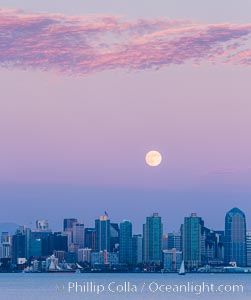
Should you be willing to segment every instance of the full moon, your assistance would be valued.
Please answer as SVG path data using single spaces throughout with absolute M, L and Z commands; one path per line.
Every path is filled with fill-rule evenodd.
M 156 167 L 156 166 L 160 165 L 160 164 L 162 160 L 162 158 L 161 154 L 157 151 L 153 150 L 154 151 L 149 151 L 146 155 L 145 159 L 147 164 L 152 167 Z

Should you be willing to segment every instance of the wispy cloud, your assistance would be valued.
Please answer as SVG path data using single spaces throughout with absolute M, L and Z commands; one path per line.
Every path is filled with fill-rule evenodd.
M 209 175 L 226 175 L 235 174 L 239 172 L 240 171 L 239 169 L 231 168 L 220 168 L 222 169 L 218 168 L 220 169 L 215 169 L 211 170 L 206 174 Z
M 251 36 L 251 24 L 196 24 L 192 21 L 184 20 L 149 19 L 132 21 L 118 16 L 70 16 L 55 14 L 28 14 L 21 11 L 7 10 L 0 10 L 0 66 L 11 69 L 16 68 L 27 69 L 50 70 L 65 74 L 83 75 L 104 70 L 123 69 L 130 70 L 157 69 L 175 64 L 183 64 L 187 62 L 198 64 L 204 61 L 215 63 L 230 63 L 251 65 L 251 49 L 243 50 L 243 46 Z

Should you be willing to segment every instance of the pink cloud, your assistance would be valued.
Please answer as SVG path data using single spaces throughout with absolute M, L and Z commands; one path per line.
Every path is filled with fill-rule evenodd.
M 242 46 L 246 43 L 251 33 L 251 24 L 195 24 L 191 21 L 185 20 L 168 20 L 164 19 L 138 20 L 125 20 L 119 16 L 68 16 L 57 14 L 27 14 L 21 11 L 5 10 L 0 10 L 0 66 L 7 68 L 34 69 L 59 72 L 65 74 L 83 75 L 104 70 L 123 69 L 130 70 L 157 69 L 174 64 L 183 64 L 191 61 L 195 66 L 204 61 L 214 63 L 234 63 L 250 65 L 251 49 L 242 50 Z
M 251 65 L 251 49 L 249 50 L 244 50 L 232 55 L 231 56 L 228 60 L 227 62 L 232 63 L 244 65 L 249 66 Z

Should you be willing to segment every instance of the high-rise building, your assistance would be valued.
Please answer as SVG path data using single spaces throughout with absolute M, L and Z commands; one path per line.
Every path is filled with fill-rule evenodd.
M 161 219 L 161 217 L 157 214 L 159 213 L 155 213 L 151 216 L 146 218 L 146 224 L 143 225 L 143 261 L 148 264 L 153 263 L 160 265 L 159 264 L 161 263 L 162 259 L 162 245 L 163 229 L 163 225 Z
M 143 238 L 141 234 L 136 234 L 138 235 L 133 235 L 132 240 L 132 261 L 134 265 L 141 264 L 143 261 Z
M 164 250 L 168 249 L 168 235 L 166 234 L 164 234 L 162 240 L 162 250 Z
M 168 271 L 169 272 L 176 272 L 180 269 L 182 261 L 182 253 L 181 251 L 177 251 L 174 247 L 172 250 L 163 250 L 163 264 L 164 270 Z
M 79 222 L 78 221 L 76 218 L 66 218 L 68 219 L 64 219 L 64 223 L 63 225 L 64 231 L 72 230 L 74 224 Z
M 167 245 L 168 245 L 166 249 L 172 250 L 173 249 L 177 249 L 175 250 L 181 251 L 181 236 L 180 232 L 175 232 L 171 233 L 168 233 Z
M 47 220 L 37 220 L 36 223 L 36 229 L 39 231 L 50 231 L 49 226 L 49 224 Z
M 247 240 L 246 238 L 247 242 L 247 266 L 251 267 L 251 231 L 247 231 Z
M 224 261 L 224 254 L 225 238 L 225 232 L 223 231 L 215 231 L 215 233 L 217 241 L 217 258 L 220 263 L 223 263 Z
M 10 258 L 11 256 L 11 250 L 12 240 L 12 236 L 9 235 L 8 232 L 2 232 L 0 246 L 0 259 L 5 258 Z
M 100 216 L 98 220 L 97 218 L 95 221 L 96 239 L 96 249 L 94 249 L 98 252 L 107 250 L 106 251 L 110 252 L 110 220 L 109 220 L 107 215 L 103 216 Z
M 23 258 L 27 257 L 25 255 L 25 235 L 21 232 L 17 232 L 13 237 L 12 254 L 12 262 L 15 264 L 17 264 L 18 260 L 18 258 Z
M 11 256 L 11 244 L 6 242 L 4 242 L 0 244 L 0 259 L 5 258 L 10 258 Z
M 120 230 L 119 249 L 119 255 L 120 263 L 124 263 L 131 264 L 132 262 L 132 224 L 130 221 L 124 220 L 124 221 L 120 223 Z
M 11 237 L 8 232 L 2 232 L 1 237 L 1 243 L 11 243 Z
M 31 239 L 30 242 L 29 251 L 29 255 L 28 260 L 31 256 L 32 258 L 37 257 L 41 257 L 42 255 L 42 240 L 40 239 Z
M 30 237 L 30 242 L 31 244 L 33 240 L 41 240 L 41 256 L 45 257 L 51 255 L 52 255 L 54 249 L 52 249 L 53 233 L 50 231 L 40 231 L 34 230 L 36 231 L 32 231 Z
M 204 226 L 202 227 L 201 244 L 201 257 L 202 263 L 203 265 L 210 264 L 215 264 L 215 263 L 217 259 L 217 248 L 218 246 L 217 241 L 217 237 L 215 232 Z
M 113 252 L 117 252 L 118 250 L 120 236 L 120 232 L 119 225 L 116 223 L 110 223 L 110 251 Z
M 95 247 L 96 243 L 96 232 L 95 228 L 85 228 L 85 232 L 84 236 L 85 234 L 84 241 L 84 247 L 87 248 L 94 250 L 95 250 L 96 246 Z
M 119 262 L 119 260 L 118 253 L 107 252 L 106 250 L 104 251 L 96 252 L 92 252 L 91 255 L 91 266 L 95 266 L 95 264 L 118 264 Z
M 80 223 L 74 223 L 73 225 L 72 232 L 73 244 L 76 244 L 80 247 L 78 248 L 83 248 L 84 246 L 84 224 Z
M 246 221 L 245 214 L 238 208 L 233 208 L 226 214 L 225 221 L 225 262 L 227 265 L 231 262 L 236 262 L 237 265 L 244 268 L 247 264 L 247 254 L 246 231 Z
M 79 249 L 78 252 L 78 262 L 85 262 L 90 263 L 91 261 L 91 257 L 92 249 L 86 248 L 82 249 Z
M 186 269 L 190 270 L 198 268 L 202 263 L 202 250 L 201 246 L 202 232 L 204 225 L 202 218 L 198 217 L 196 213 L 192 213 L 190 217 L 185 217 L 184 224 L 182 227 L 183 233 L 182 232 L 183 244 L 183 257 L 185 262 L 186 268 Z
M 67 252 L 68 250 L 68 235 L 60 232 L 54 232 L 53 236 L 52 237 L 52 242 L 50 243 L 52 248 L 52 250 L 60 251 L 64 251 Z

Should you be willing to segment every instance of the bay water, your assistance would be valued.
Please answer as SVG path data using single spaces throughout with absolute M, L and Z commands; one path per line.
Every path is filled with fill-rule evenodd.
M 181 276 L 174 274 L 139 273 L 135 274 L 94 274 L 90 273 L 60 274 L 53 274 L 43 273 L 39 274 L 25 273 L 10 273 L 5 274 L 0 274 L 0 300 L 41 300 L 96 299 L 104 300 L 111 299 L 128 299 L 132 300 L 165 299 L 185 300 L 198 299 L 226 300 L 231 299 L 251 299 L 251 274 L 188 274 Z

